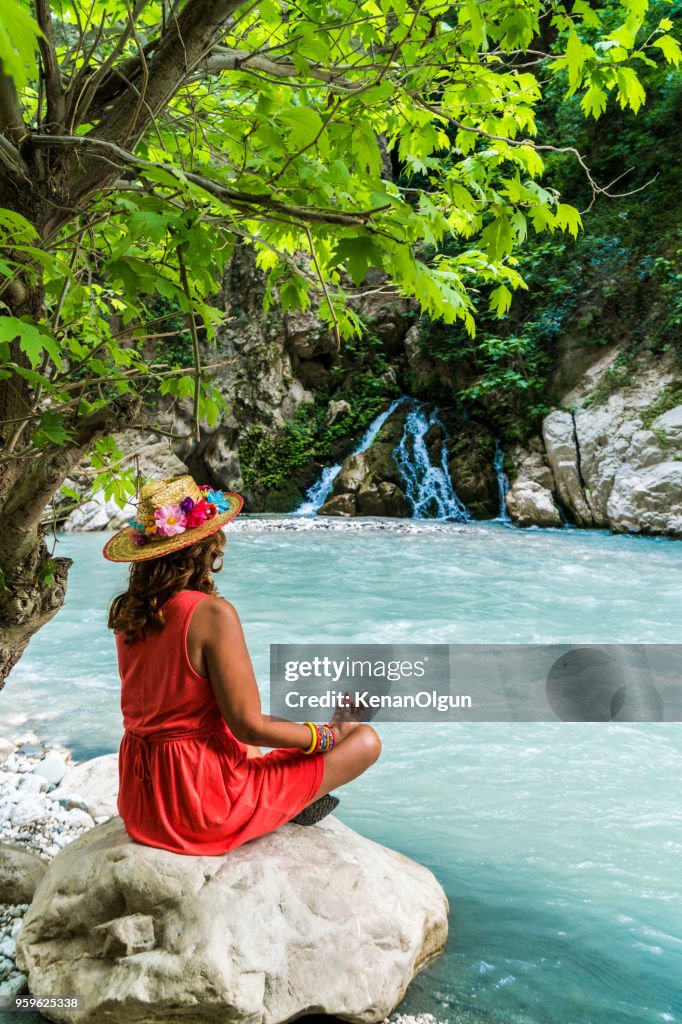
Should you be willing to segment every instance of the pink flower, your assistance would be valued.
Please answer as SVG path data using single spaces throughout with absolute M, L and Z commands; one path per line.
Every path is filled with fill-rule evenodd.
M 203 498 L 196 503 L 191 511 L 187 514 L 186 521 L 187 528 L 193 528 L 198 526 L 208 519 L 212 518 L 215 513 L 212 511 L 212 507 Z
M 186 516 L 178 504 L 168 504 L 162 506 L 154 512 L 154 516 L 158 530 L 158 535 L 164 537 L 172 537 L 185 531 L 186 527 Z

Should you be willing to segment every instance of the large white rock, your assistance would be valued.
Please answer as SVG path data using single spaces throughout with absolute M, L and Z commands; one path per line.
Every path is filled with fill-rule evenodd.
M 509 454 L 513 472 L 513 482 L 505 497 L 506 508 L 514 524 L 522 528 L 533 526 L 558 528 L 562 526 L 562 518 L 553 493 L 555 485 L 552 472 L 547 463 L 543 445 L 539 437 L 531 440 L 531 447 L 527 449 L 517 445 L 512 448 Z
M 67 768 L 59 786 L 48 794 L 52 799 L 66 801 L 70 799 L 77 803 L 77 798 L 86 806 L 89 813 L 93 818 L 105 815 L 111 817 L 117 814 L 117 798 L 119 781 L 118 772 L 118 752 L 94 758 Z
M 642 424 L 639 408 L 616 393 L 602 406 L 576 409 L 573 414 L 556 410 L 547 416 L 543 424 L 543 434 L 558 493 L 578 524 L 611 529 L 616 532 L 659 534 L 682 537 L 682 406 L 678 406 L 657 417 L 648 429 Z
M 113 499 L 106 499 L 103 491 L 98 491 L 93 497 L 75 509 L 64 522 L 63 529 L 71 532 L 81 531 L 85 532 L 111 529 L 116 530 L 122 528 L 135 514 L 135 507 L 131 504 L 126 504 L 122 510 Z
M 534 481 L 523 479 L 517 479 L 506 495 L 505 500 L 506 507 L 514 524 L 522 528 L 533 526 L 558 528 L 562 526 L 561 515 L 554 501 L 551 491 Z
M 557 410 L 548 415 L 543 422 L 543 436 L 549 464 L 553 473 L 556 489 L 562 504 L 571 509 L 578 524 L 582 526 L 593 526 L 593 514 L 583 489 L 583 481 L 581 477 L 581 455 L 578 451 L 574 418 L 571 413 Z
M 187 473 L 187 467 L 171 449 L 168 441 L 161 439 L 152 432 L 134 430 L 114 435 L 122 452 L 131 456 L 135 455 L 140 473 L 143 477 L 162 479 Z M 121 509 L 113 499 L 107 499 L 101 490 L 95 493 L 92 498 L 78 507 L 68 516 L 63 525 L 63 529 L 70 531 L 84 531 L 117 530 L 127 525 L 128 521 L 135 516 L 135 505 L 131 502 Z M 70 485 L 81 491 L 84 486 L 77 480 L 71 480 Z
M 654 534 L 682 537 L 682 404 L 672 407 L 651 421 L 651 412 L 674 400 L 680 386 L 679 367 L 671 350 L 663 356 L 642 353 L 630 366 L 627 378 L 618 377 L 619 346 L 613 346 L 586 369 L 566 375 L 573 381 L 560 400 L 561 407 L 548 415 L 543 422 L 543 436 L 558 498 L 577 524 L 626 532 Z
M 448 901 L 430 870 L 359 835 L 332 817 L 310 828 L 290 824 L 217 858 L 186 856 L 131 842 L 118 816 L 69 844 L 54 860 L 38 888 L 17 937 L 17 966 L 27 974 L 32 995 L 84 994 L 87 1008 L 78 1014 L 79 1024 L 158 1024 L 180 1021 L 276 1024 L 309 1013 L 327 1013 L 352 1022 L 379 1022 L 397 1006 L 418 967 L 443 948 L 447 934 Z M 42 1012 L 51 1021 L 73 1021 L 73 1011 L 50 1008 Z
M 682 536 L 682 406 L 675 407 L 654 420 L 649 428 L 644 427 L 639 417 L 624 401 L 621 395 L 612 396 L 605 408 L 578 410 L 575 415 L 575 424 L 586 496 L 592 510 L 595 525 L 606 527 L 618 532 L 636 532 Z

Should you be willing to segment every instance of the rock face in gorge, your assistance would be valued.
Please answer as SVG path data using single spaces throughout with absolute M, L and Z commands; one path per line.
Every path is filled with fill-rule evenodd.
M 452 429 L 447 443 L 449 472 L 457 495 L 467 508 L 474 519 L 483 519 L 495 517 L 499 511 L 499 496 L 497 478 L 494 467 L 495 439 L 491 429 L 482 424 L 469 420 Z
M 262 312 L 264 280 L 248 247 L 239 247 L 229 267 L 222 295 L 226 318 L 215 349 L 205 352 L 205 361 L 222 364 L 214 379 L 229 408 L 218 428 L 204 430 L 199 444 L 188 438 L 175 442 L 138 430 L 122 437 L 121 449 L 137 456 L 142 474 L 167 476 L 188 471 L 203 482 L 243 493 L 247 512 L 290 512 L 298 508 L 325 468 L 342 465 L 320 512 L 332 516 L 411 517 L 415 508 L 414 489 L 397 463 L 395 452 L 405 429 L 406 405 L 399 406 L 367 450 L 356 451 L 368 424 L 403 391 L 423 402 L 427 418 L 437 406 L 437 422 L 407 444 L 411 457 L 438 473 L 445 464 L 450 484 L 471 519 L 488 519 L 499 515 L 499 487 L 494 465 L 496 432 L 483 413 L 464 410 L 454 397 L 466 382 L 466 367 L 456 369 L 425 352 L 411 304 L 385 291 L 382 280 L 370 278 L 352 301 L 355 311 L 363 318 L 368 332 L 362 344 L 346 343 L 339 349 L 333 334 L 319 319 L 313 307 L 302 313 Z M 682 383 L 671 352 L 661 360 L 644 353 L 626 378 L 617 374 L 620 349 L 580 343 L 568 336 L 557 345 L 554 375 L 548 393 L 552 408 L 535 436 L 506 445 L 504 467 L 510 482 L 505 506 L 516 527 L 562 527 L 565 523 L 624 532 L 682 536 Z M 67 517 L 66 529 L 120 528 L 132 513 L 99 495 Z M 176 432 L 188 433 L 191 410 L 183 402 L 174 409 Z M 81 491 L 86 476 L 69 482 Z
M 219 857 L 186 856 L 132 842 L 118 816 L 69 843 L 54 859 L 40 882 L 17 937 L 17 966 L 27 974 L 29 991 L 34 996 L 66 992 L 84 994 L 86 1007 L 77 1014 L 82 1023 L 161 1024 L 183 1020 L 278 1024 L 308 1014 L 327 1014 L 360 1024 L 382 1021 L 398 1005 L 419 966 L 443 949 L 448 931 L 448 900 L 430 870 L 357 834 L 332 817 L 310 828 L 290 824 Z M 73 1010 L 45 1009 L 49 1021 L 72 1021 Z
M 198 447 L 191 440 L 177 446 L 176 452 L 194 474 L 218 486 L 242 492 L 249 511 L 291 511 L 301 503 L 308 488 L 314 483 L 323 465 L 349 453 L 371 416 L 358 419 L 358 408 L 368 391 L 377 396 L 376 412 L 381 408 L 381 394 L 396 395 L 396 372 L 381 359 L 399 358 L 408 326 L 409 303 L 394 295 L 381 295 L 378 281 L 368 280 L 367 296 L 361 292 L 351 301 L 355 312 L 363 318 L 383 356 L 378 360 L 357 357 L 351 345 L 340 350 L 334 335 L 315 313 L 315 309 L 284 315 L 278 308 L 264 315 L 262 305 L 264 280 L 248 247 L 238 248 L 225 282 L 224 301 L 229 323 L 220 333 L 217 350 L 211 352 L 211 361 L 228 363 L 215 380 L 229 407 L 229 413 L 215 432 L 207 431 Z M 313 450 L 315 439 L 325 433 L 327 450 L 320 455 Z
M 682 384 L 672 354 L 656 362 L 645 356 L 640 359 L 629 381 L 613 386 L 613 364 L 618 352 L 613 350 L 606 354 L 597 353 L 559 400 L 558 407 L 543 419 L 541 440 L 536 438 L 529 447 L 518 446 L 509 453 L 514 470 L 506 505 L 514 522 L 520 526 L 560 526 L 563 518 L 577 526 L 625 532 L 682 537 Z
M 671 357 L 656 364 L 643 360 L 632 383 L 596 401 L 611 364 L 612 356 L 601 360 L 565 397 L 562 404 L 568 411 L 554 411 L 543 422 L 543 437 L 559 500 L 572 520 L 581 526 L 607 528 L 613 531 L 682 537 L 682 389 Z

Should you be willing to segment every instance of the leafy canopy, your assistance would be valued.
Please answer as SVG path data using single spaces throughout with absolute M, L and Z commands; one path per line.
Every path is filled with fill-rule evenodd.
M 222 273 L 238 241 L 252 245 L 267 279 L 266 309 L 276 298 L 284 312 L 306 308 L 316 295 L 321 316 L 342 339 L 361 330 L 347 300 L 373 267 L 388 275 L 397 293 L 412 297 L 429 317 L 463 324 L 473 338 L 478 307 L 504 316 L 516 289 L 525 287 L 515 254 L 530 232 L 579 232 L 581 214 L 543 180 L 544 153 L 571 149 L 537 140 L 536 117 L 547 81 L 561 80 L 567 96 L 578 95 L 585 117 L 599 118 L 611 99 L 636 113 L 646 99 L 639 72 L 656 61 L 679 65 L 680 51 L 671 20 L 645 0 L 549 2 L 534 0 L 367 0 L 363 3 L 265 0 L 253 4 L 188 0 L 182 3 L 112 0 L 41 0 L 33 10 L 24 0 L 2 0 L 0 55 L 6 82 L 13 81 L 23 126 L 0 137 L 0 166 L 22 186 L 31 181 L 34 192 L 0 212 L 0 385 L 22 378 L 31 406 L 12 438 L 11 457 L 36 458 L 47 448 L 70 444 L 82 419 L 120 395 L 150 391 L 195 401 L 195 417 L 215 425 L 221 412 L 221 398 L 200 360 L 225 315 L 215 300 Z M 170 69 L 165 48 L 179 17 L 215 19 L 218 7 L 226 12 L 206 44 Z M 163 355 L 167 319 L 180 313 L 192 335 L 193 366 L 173 367 Z M 42 293 L 41 307 L 24 315 L 8 298 L 17 279 Z M 61 159 L 62 177 L 42 180 L 45 201 L 34 205 L 36 167 L 53 167 Z M 596 195 L 601 189 L 576 151 Z M 171 313 L 158 315 L 160 298 Z

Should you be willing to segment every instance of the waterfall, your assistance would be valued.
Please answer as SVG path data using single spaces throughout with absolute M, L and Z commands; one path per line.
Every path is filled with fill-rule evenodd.
M 509 490 L 509 480 L 507 474 L 503 471 L 504 454 L 499 443 L 499 439 L 496 438 L 493 462 L 493 467 L 496 473 L 497 479 L 499 499 L 499 513 L 495 520 L 503 522 L 511 522 L 511 518 L 508 512 L 505 499 L 506 495 Z
M 331 492 L 335 480 L 342 467 L 341 462 L 324 468 L 320 477 L 307 492 L 305 501 L 295 510 L 294 515 L 314 515 L 324 503 Z M 376 417 L 367 428 L 358 444 L 351 454 L 355 455 L 364 452 L 370 447 L 386 421 L 400 404 L 407 400 L 408 396 L 402 394 L 399 398 L 395 399 L 387 409 Z
M 449 472 L 447 460 L 447 446 L 448 434 L 439 418 L 437 407 L 427 415 L 422 405 L 417 402 L 407 415 L 403 435 L 394 452 L 394 457 L 403 477 L 405 494 L 412 507 L 413 518 L 418 519 L 432 518 L 468 522 L 471 518 L 468 511 L 455 492 Z M 427 432 L 434 426 L 440 427 L 443 435 L 439 464 L 432 463 L 425 439 Z

